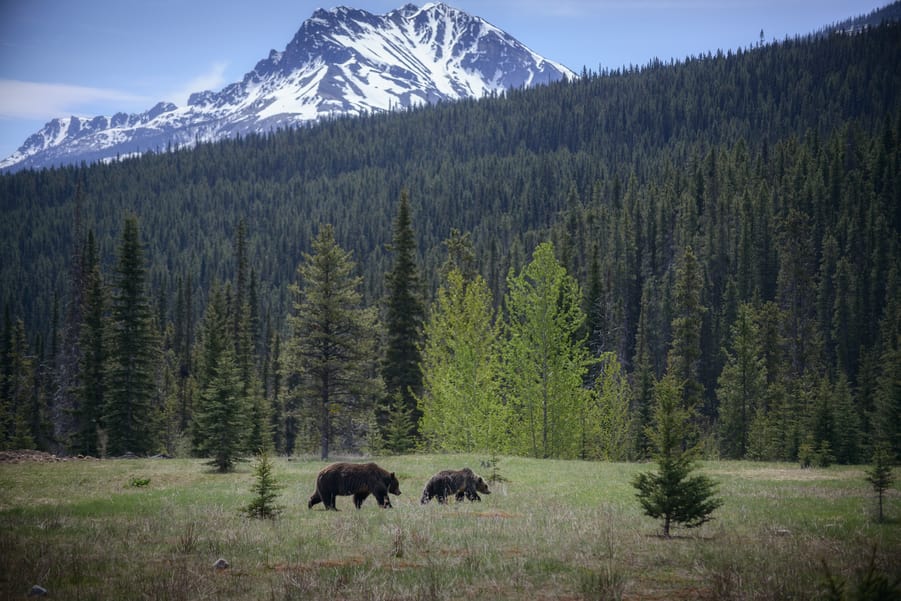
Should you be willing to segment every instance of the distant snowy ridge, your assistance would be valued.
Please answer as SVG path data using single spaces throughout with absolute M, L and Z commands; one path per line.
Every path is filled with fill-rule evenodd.
M 217 92 L 207 91 L 192 94 L 184 108 L 162 102 L 142 114 L 103 116 L 86 119 L 72 116 L 52 120 L 40 131 L 29 137 L 16 153 L 0 162 L 0 170 L 12 171 L 84 162 L 105 161 L 150 151 L 164 151 L 173 146 L 189 146 L 198 141 L 212 141 L 239 134 L 261 133 L 278 128 L 313 122 L 325 117 L 385 111 L 441 101 L 478 97 L 508 89 L 548 83 L 576 76 L 569 68 L 541 56 L 490 23 L 442 3 L 429 3 L 420 8 L 410 4 L 383 15 L 345 7 L 316 11 L 302 26 L 283 52 L 273 50 L 239 81 Z

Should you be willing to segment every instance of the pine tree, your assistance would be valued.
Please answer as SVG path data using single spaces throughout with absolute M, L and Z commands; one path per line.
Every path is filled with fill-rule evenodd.
M 387 451 L 400 454 L 410 452 L 414 447 L 414 441 L 410 434 L 413 423 L 412 413 L 401 395 L 396 394 L 385 418 L 385 422 L 381 429 L 381 445 Z
M 701 334 L 703 317 L 707 309 L 701 304 L 701 292 L 703 288 L 703 279 L 700 265 L 691 246 L 687 246 L 683 252 L 677 268 L 673 303 L 675 316 L 672 321 L 672 339 L 668 355 L 667 374 L 672 376 L 681 383 L 682 407 L 686 412 L 688 418 L 695 426 L 694 430 L 684 432 L 690 442 L 696 441 L 698 436 L 698 411 L 702 404 L 703 396 L 703 387 L 699 379 L 699 365 L 701 358 Z
M 79 384 L 75 439 L 72 445 L 72 450 L 77 453 L 93 456 L 99 456 L 100 452 L 98 429 L 103 426 L 101 418 L 103 412 L 106 386 L 105 377 L 107 362 L 107 340 L 106 293 L 104 286 L 93 232 L 89 232 L 87 246 L 84 256 L 86 264 L 86 289 L 84 297 L 83 321 L 81 329 L 81 353 L 78 380 Z
M 695 470 L 694 457 L 696 453 L 694 449 L 683 450 L 684 430 L 688 412 L 681 406 L 682 398 L 680 387 L 672 375 L 667 375 L 655 387 L 656 405 L 654 415 L 655 420 L 654 427 L 648 434 L 654 445 L 654 459 L 658 466 L 657 472 L 639 473 L 631 483 L 638 490 L 637 496 L 645 514 L 656 519 L 663 518 L 663 536 L 669 538 L 672 525 L 680 524 L 688 528 L 698 527 L 709 521 L 713 512 L 724 502 L 715 496 L 716 484 L 707 476 L 691 473 Z
M 113 294 L 110 360 L 105 410 L 103 419 L 108 435 L 107 454 L 114 456 L 130 452 L 140 455 L 150 453 L 156 445 L 155 376 L 158 359 L 158 348 L 152 320 L 152 313 L 146 290 L 146 271 L 136 217 L 128 217 L 126 221 L 119 247 Z
M 210 458 L 208 464 L 213 466 L 220 472 L 230 471 L 244 456 L 246 448 L 245 437 L 249 424 L 248 408 L 242 389 L 240 368 L 237 363 L 230 328 L 227 296 L 220 287 L 214 287 L 202 326 L 201 371 L 199 375 L 199 391 L 194 413 L 193 437 L 195 450 L 199 455 Z
M 268 453 L 264 450 L 259 452 L 254 470 L 255 481 L 251 489 L 255 496 L 253 500 L 244 508 L 243 512 L 250 517 L 268 519 L 273 519 L 279 515 L 284 508 L 276 503 L 278 492 L 282 487 L 277 481 L 273 473 L 273 465 Z
M 871 485 L 878 498 L 878 521 L 882 522 L 884 518 L 884 505 L 883 501 L 885 491 L 889 489 L 894 480 L 892 454 L 888 447 L 884 444 L 879 444 L 876 448 L 873 454 L 873 464 L 866 472 L 866 479 Z
M 289 370 L 299 381 L 294 392 L 305 404 L 306 413 L 310 418 L 310 428 L 318 434 L 321 457 L 326 460 L 339 439 L 339 433 L 350 439 L 355 438 L 351 422 L 355 416 L 362 416 L 361 423 L 367 423 L 366 416 L 373 411 L 371 400 L 382 386 L 374 371 L 376 357 L 374 348 L 375 332 L 375 317 L 372 311 L 363 307 L 359 287 L 362 279 L 353 275 L 355 267 L 350 254 L 337 245 L 332 225 L 324 225 L 313 243 L 313 255 L 305 253 L 303 262 L 297 269 L 299 283 L 291 286 L 294 297 L 294 313 L 289 318 L 293 333 Z M 341 433 L 334 431 L 336 417 L 341 417 L 348 429 Z
M 648 322 L 649 304 L 649 286 L 646 282 L 643 294 L 636 337 L 633 379 L 633 403 L 632 412 L 635 422 L 634 432 L 635 436 L 634 446 L 637 457 L 642 458 L 648 457 L 651 451 L 651 443 L 646 433 L 651 423 L 654 403 L 653 398 L 653 392 L 656 381 L 654 370 L 652 364 Z
M 382 367 L 382 375 L 385 385 L 387 405 L 391 405 L 399 395 L 411 414 L 412 422 L 408 436 L 415 441 L 421 414 L 416 404 L 416 398 L 422 391 L 421 356 L 420 352 L 424 311 L 420 289 L 420 283 L 416 261 L 416 243 L 411 221 L 409 202 L 407 192 L 403 190 L 394 229 L 393 242 L 390 249 L 394 254 L 394 264 L 386 279 L 387 297 L 385 327 L 387 335 L 387 346 Z M 401 445 L 410 448 L 412 441 Z M 389 446 L 392 451 L 400 450 Z
M 759 346 L 759 335 L 753 309 L 750 305 L 744 304 L 739 307 L 737 318 L 732 327 L 731 351 L 719 379 L 717 394 L 720 403 L 719 430 L 720 449 L 725 457 L 739 459 L 744 458 L 747 452 L 751 423 L 759 408 L 764 406 L 763 400 L 766 393 L 766 375 L 762 353 Z

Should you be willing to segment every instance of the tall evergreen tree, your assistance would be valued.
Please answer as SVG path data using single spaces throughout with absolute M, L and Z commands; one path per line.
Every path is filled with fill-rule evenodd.
M 647 458 L 651 451 L 651 444 L 646 432 L 651 423 L 654 403 L 653 398 L 653 392 L 656 379 L 652 363 L 649 324 L 649 298 L 650 283 L 646 282 L 643 292 L 636 337 L 633 379 L 633 397 L 632 412 L 635 422 L 634 432 L 635 436 L 635 454 L 640 458 Z
M 355 267 L 350 254 L 337 244 L 332 225 L 324 225 L 313 243 L 313 254 L 305 253 L 303 261 L 297 270 L 299 283 L 291 286 L 294 297 L 294 313 L 288 318 L 294 334 L 291 342 L 289 371 L 298 376 L 298 384 L 294 393 L 305 403 L 312 430 L 318 434 L 321 457 L 326 460 L 342 433 L 334 431 L 335 420 L 344 419 L 345 437 L 355 438 L 353 419 L 360 417 L 363 424 L 373 409 L 372 398 L 380 391 L 381 383 L 375 372 L 376 358 L 374 349 L 375 331 L 375 317 L 372 311 L 363 307 L 359 289 L 361 278 L 353 275 Z
M 732 327 L 731 350 L 728 354 L 727 362 L 719 378 L 717 393 L 719 401 L 719 433 L 720 449 L 725 457 L 740 459 L 745 457 L 748 447 L 748 440 L 752 421 L 759 408 L 763 407 L 763 400 L 766 393 L 766 374 L 753 307 L 747 304 L 739 306 L 737 319 Z
M 701 354 L 701 336 L 703 317 L 707 309 L 701 303 L 701 293 L 703 286 L 703 277 L 701 267 L 691 246 L 687 246 L 682 254 L 677 267 L 673 302 L 674 317 L 672 321 L 672 338 L 667 360 L 667 374 L 673 376 L 680 385 L 682 397 L 682 407 L 695 425 L 695 430 L 685 432 L 691 441 L 696 441 L 698 434 L 699 417 L 698 412 L 702 404 L 704 390 L 699 378 Z
M 83 322 L 81 329 L 81 353 L 78 382 L 79 387 L 76 420 L 77 427 L 72 444 L 72 450 L 77 453 L 94 456 L 99 456 L 101 449 L 97 430 L 103 426 L 101 418 L 103 413 L 106 387 L 107 349 L 107 300 L 93 232 L 89 232 L 85 254 L 86 270 L 86 289 L 84 297 Z
M 158 346 L 154 329 L 152 311 L 146 289 L 146 268 L 139 233 L 137 217 L 126 218 L 118 252 L 118 259 L 115 271 L 112 305 L 111 343 L 105 411 L 103 418 L 108 438 L 107 454 L 115 456 L 126 453 L 145 454 L 154 450 L 156 443 L 156 409 L 154 401 L 156 395 L 155 378 L 158 360 Z
M 390 406 L 392 399 L 401 398 L 411 416 L 411 430 L 407 433 L 412 440 L 416 438 L 421 414 L 416 404 L 416 397 L 422 393 L 422 373 L 420 369 L 422 328 L 424 316 L 424 309 L 421 297 L 420 281 L 416 264 L 416 242 L 412 227 L 408 194 L 403 190 L 394 227 L 393 242 L 390 249 L 394 254 L 393 266 L 386 279 L 387 296 L 385 325 L 387 340 L 382 372 L 386 393 L 386 404 Z
M 240 368 L 237 363 L 226 294 L 217 286 L 213 291 L 203 322 L 199 392 L 195 407 L 193 432 L 195 452 L 210 459 L 209 463 L 220 472 L 229 472 L 246 453 L 245 437 L 250 425 L 249 408 L 242 389 Z

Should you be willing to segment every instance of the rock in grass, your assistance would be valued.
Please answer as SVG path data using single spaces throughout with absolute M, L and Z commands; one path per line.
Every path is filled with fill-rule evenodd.
M 28 594 L 29 597 L 39 597 L 45 596 L 48 594 L 48 590 L 39 585 L 33 585 Z
M 230 565 L 228 561 L 223 558 L 219 558 L 213 565 L 214 568 L 218 570 L 222 570 L 227 569 Z

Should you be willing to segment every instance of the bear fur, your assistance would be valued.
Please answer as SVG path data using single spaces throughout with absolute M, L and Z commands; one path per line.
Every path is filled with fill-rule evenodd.
M 429 480 L 423 491 L 421 499 L 422 504 L 428 503 L 433 497 L 437 499 L 439 503 L 446 503 L 448 498 L 453 495 L 458 503 L 462 501 L 464 497 L 471 501 L 482 501 L 478 493 L 491 494 L 487 484 L 482 478 L 474 473 L 469 467 L 458 470 L 444 470 L 437 473 Z
M 400 495 L 399 482 L 395 474 L 380 467 L 376 463 L 359 464 L 341 462 L 330 465 L 322 469 L 317 476 L 316 488 L 308 503 L 309 509 L 321 501 L 327 510 L 336 510 L 336 496 L 353 495 L 354 506 L 359 509 L 370 494 L 374 495 L 380 507 L 385 508 L 392 507 L 388 493 Z

